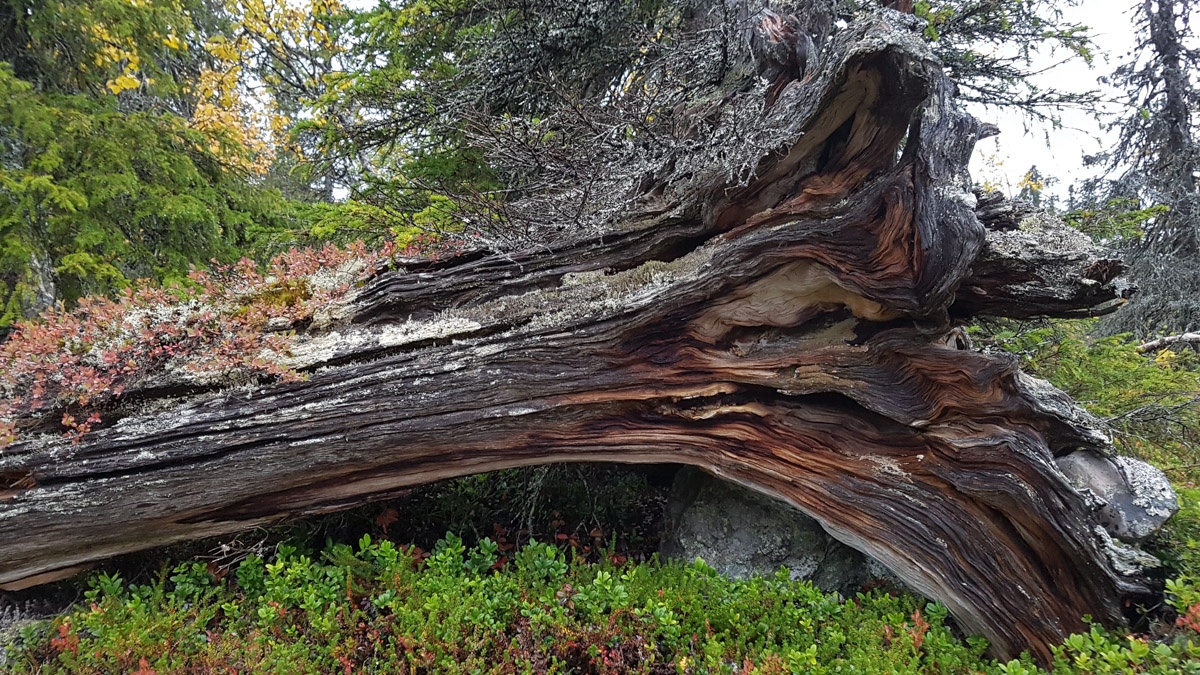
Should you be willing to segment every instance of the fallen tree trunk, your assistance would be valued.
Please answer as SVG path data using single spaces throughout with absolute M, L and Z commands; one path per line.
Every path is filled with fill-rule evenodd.
M 1124 598 L 1149 591 L 1130 554 L 1099 526 L 1097 500 L 1068 481 L 1055 458 L 1112 450 L 1101 426 L 1057 390 L 1021 374 L 1012 358 L 976 353 L 950 317 L 1101 312 L 1118 298 L 1114 263 L 1058 231 L 987 230 L 977 217 L 965 167 L 973 144 L 988 129 L 954 108 L 944 76 L 916 35 L 887 16 L 844 30 L 819 77 L 790 85 L 764 119 L 778 125 L 781 151 L 762 157 L 749 184 L 722 184 L 719 170 L 658 189 L 652 208 L 626 213 L 607 234 L 527 253 L 463 256 L 381 272 L 349 300 L 326 311 L 294 342 L 290 365 L 310 375 L 305 382 L 185 394 L 165 388 L 142 394 L 141 409 L 75 444 L 54 436 L 19 442 L 0 453 L 0 581 L 12 586 L 51 578 L 55 571 L 126 552 L 253 527 L 387 497 L 408 486 L 470 473 L 550 462 L 683 462 L 787 501 L 817 519 L 835 537 L 881 561 L 916 589 L 945 603 L 966 630 L 986 635 L 999 657 L 1029 649 L 1041 659 L 1069 632 L 1084 629 L 1083 614 L 1116 626 Z

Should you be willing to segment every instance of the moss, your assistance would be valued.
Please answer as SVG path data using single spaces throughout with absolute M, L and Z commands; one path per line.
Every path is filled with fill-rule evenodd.
M 248 307 L 254 305 L 281 308 L 298 307 L 311 300 L 313 296 L 308 281 L 303 278 L 293 278 L 273 282 L 246 299 L 247 307 L 240 311 L 244 313 Z

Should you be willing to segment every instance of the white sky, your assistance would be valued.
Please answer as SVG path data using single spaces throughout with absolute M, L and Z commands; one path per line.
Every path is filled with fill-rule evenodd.
M 1068 186 L 1076 180 L 1096 173 L 1095 169 L 1082 167 L 1082 156 L 1105 150 L 1113 136 L 1105 133 L 1092 111 L 1066 110 L 1059 115 L 1063 127 L 1028 121 L 1018 114 L 992 110 L 974 109 L 973 113 L 981 119 L 998 125 L 1002 133 L 997 137 L 980 141 L 970 167 L 975 182 L 986 182 L 1011 195 L 1018 191 L 1018 185 L 1030 167 L 1035 164 L 1043 175 L 1057 178 L 1060 182 L 1046 189 L 1065 200 Z M 1065 19 L 1089 26 L 1094 36 L 1096 55 L 1090 67 L 1080 59 L 1074 59 L 1039 76 L 1036 82 L 1042 87 L 1071 91 L 1084 91 L 1101 87 L 1097 81 L 1123 62 L 1134 44 L 1132 11 L 1135 0 L 1083 0 L 1078 7 L 1064 7 Z M 1062 59 L 1042 54 L 1046 66 Z M 1107 106 L 1110 112 L 1119 111 L 1117 106 Z

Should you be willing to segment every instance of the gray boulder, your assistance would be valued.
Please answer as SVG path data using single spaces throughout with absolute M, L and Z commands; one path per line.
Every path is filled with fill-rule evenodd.
M 1056 459 L 1058 467 L 1078 490 L 1089 492 L 1096 500 L 1100 522 L 1114 539 L 1130 543 L 1142 542 L 1160 528 L 1179 508 L 1176 496 L 1167 478 L 1160 470 L 1141 460 L 1120 456 L 1106 457 L 1091 451 L 1080 450 Z
M 731 578 L 774 575 L 781 567 L 788 568 L 792 579 L 807 579 L 823 591 L 851 594 L 860 590 L 869 579 L 881 577 L 894 584 L 898 581 L 880 565 L 828 535 L 817 521 L 787 504 L 729 482 L 722 481 L 694 468 L 683 468 L 676 476 L 666 514 L 666 530 L 661 547 L 664 557 L 690 562 L 698 558 Z

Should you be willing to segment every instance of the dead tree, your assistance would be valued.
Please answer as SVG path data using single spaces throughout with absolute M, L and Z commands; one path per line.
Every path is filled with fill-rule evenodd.
M 971 316 L 1062 316 L 1104 311 L 1119 302 L 1118 265 L 1062 231 L 978 217 L 966 167 L 974 142 L 991 129 L 956 109 L 941 68 L 898 12 L 845 28 L 826 50 L 818 75 L 788 84 L 761 118 L 778 140 L 740 180 L 724 166 L 665 172 L 601 233 L 503 255 L 476 253 L 382 271 L 350 299 L 327 310 L 295 340 L 290 363 L 309 376 L 304 382 L 220 391 L 165 387 L 128 394 L 127 417 L 74 443 L 51 436 L 16 443 L 0 451 L 0 581 L 12 587 L 46 580 L 92 561 L 168 543 L 222 534 L 387 498 L 408 486 L 477 472 L 553 462 L 683 462 L 786 501 L 818 520 L 835 537 L 881 561 L 916 589 L 945 603 L 966 631 L 986 635 L 998 657 L 1029 649 L 1041 659 L 1088 614 L 1109 625 L 1120 624 L 1123 600 L 1149 591 L 1135 551 L 1115 542 L 1101 525 L 1099 499 L 1067 478 L 1056 459 L 1112 453 L 1103 427 L 1054 387 L 1020 373 L 1013 358 L 974 351 L 960 325 Z

